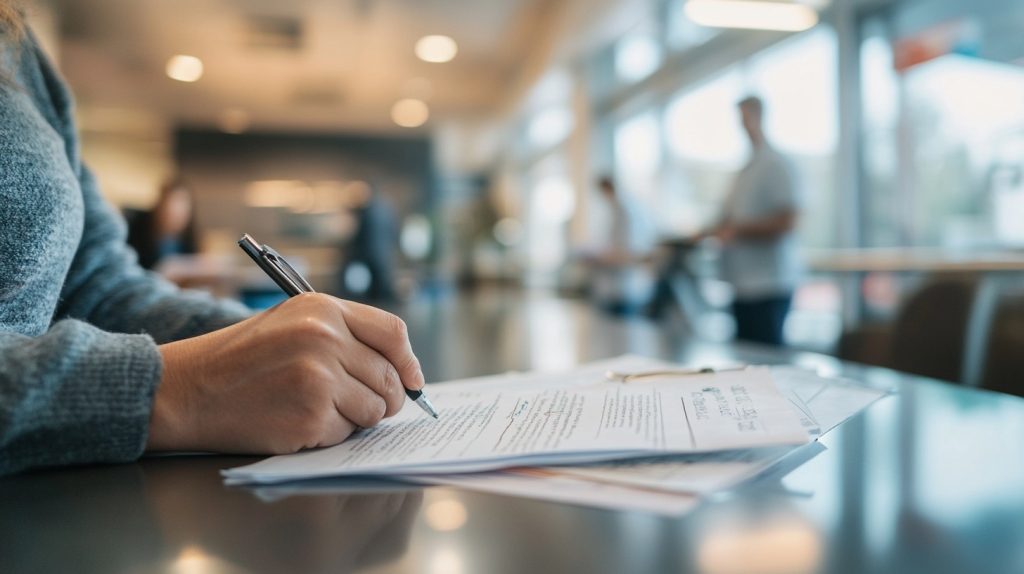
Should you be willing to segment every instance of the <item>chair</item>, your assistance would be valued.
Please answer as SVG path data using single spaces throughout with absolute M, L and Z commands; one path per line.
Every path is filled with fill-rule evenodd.
M 977 288 L 977 280 L 972 278 L 954 278 L 945 277 L 929 280 L 910 296 L 900 310 L 894 323 L 890 351 L 890 366 L 897 370 L 952 382 L 961 382 L 968 327 Z
M 907 297 L 901 306 L 892 324 L 868 324 L 844 333 L 836 347 L 839 358 L 897 370 L 952 382 L 959 382 L 962 375 L 967 330 L 978 282 L 973 278 L 941 277 L 928 280 Z
M 998 301 L 985 352 L 980 385 L 984 388 L 1020 396 L 1024 396 L 1024 293 L 1005 293 Z

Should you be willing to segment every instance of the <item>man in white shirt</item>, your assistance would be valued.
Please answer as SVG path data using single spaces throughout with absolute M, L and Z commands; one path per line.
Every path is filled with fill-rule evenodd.
M 744 128 L 751 141 L 751 155 L 745 167 L 738 173 L 723 208 L 720 221 L 710 233 L 719 239 L 723 245 L 722 260 L 722 277 L 733 286 L 735 294 L 733 312 L 736 322 L 738 339 L 776 345 L 783 345 L 783 326 L 801 272 L 795 234 L 800 208 L 800 201 L 792 165 L 767 142 L 763 129 L 764 105 L 758 97 L 749 97 L 738 103 Z

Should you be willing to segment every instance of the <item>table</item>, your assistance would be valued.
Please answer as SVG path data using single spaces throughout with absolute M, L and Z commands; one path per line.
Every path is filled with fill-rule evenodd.
M 556 369 L 632 351 L 697 364 L 730 360 L 808 365 L 897 390 L 820 440 L 825 450 L 797 468 L 718 496 L 681 518 L 594 509 L 441 488 L 408 488 L 381 481 L 361 485 L 341 480 L 350 492 L 317 492 L 267 502 L 246 488 L 223 487 L 217 470 L 255 459 L 214 456 L 147 458 L 133 464 L 41 471 L 0 479 L 0 572 L 148 573 L 315 572 L 424 572 L 432 574 L 584 572 L 943 573 L 1024 572 L 1024 399 L 845 364 L 823 356 L 747 346 L 708 344 L 665 331 L 648 322 L 611 319 L 582 303 L 516 293 L 494 292 L 407 307 L 403 311 L 429 380 L 442 380 L 519 369 Z
M 979 278 L 972 303 L 965 340 L 963 368 L 958 381 L 969 386 L 979 386 L 983 380 L 985 354 L 988 350 L 989 336 L 995 317 L 999 298 L 1003 292 L 1020 284 L 1021 276 L 1024 272 L 1024 253 L 1018 250 L 1007 250 L 988 252 L 922 248 L 823 249 L 810 255 L 809 268 L 815 272 L 830 274 L 852 274 L 854 281 L 844 286 L 845 292 L 856 294 L 858 301 L 846 303 L 845 319 L 856 322 L 862 313 L 860 284 L 868 273 L 921 274 L 929 276 L 970 276 Z

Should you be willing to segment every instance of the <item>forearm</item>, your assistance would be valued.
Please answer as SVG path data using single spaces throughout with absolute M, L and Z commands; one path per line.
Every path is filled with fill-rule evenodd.
M 149 337 L 142 335 L 118 335 L 105 332 L 78 321 L 61 321 L 40 337 L 29 337 L 8 333 L 0 334 L 0 475 L 30 468 L 76 464 L 131 461 L 141 455 L 146 442 L 153 394 L 160 381 L 162 365 L 157 347 Z
M 251 313 L 239 304 L 216 300 L 202 293 L 183 291 L 156 275 L 145 271 L 137 264 L 135 254 L 126 244 L 126 227 L 124 222 L 98 194 L 92 174 L 83 165 L 80 184 L 85 202 L 85 226 L 84 233 L 63 285 L 57 316 L 81 319 L 108 331 L 122 333 L 148 333 L 160 344 L 207 333 L 244 319 Z
M 204 293 L 179 289 L 152 274 L 139 272 L 122 273 L 117 282 L 111 283 L 99 277 L 82 285 L 76 297 L 67 299 L 67 309 L 62 309 L 68 316 L 81 317 L 104 330 L 122 333 L 147 333 L 160 344 L 201 335 L 233 324 L 250 316 L 252 312 L 240 304 L 216 299 Z
M 795 228 L 797 217 L 796 211 L 786 211 L 766 217 L 732 224 L 734 237 L 742 239 L 749 239 L 758 240 L 771 239 L 787 234 Z

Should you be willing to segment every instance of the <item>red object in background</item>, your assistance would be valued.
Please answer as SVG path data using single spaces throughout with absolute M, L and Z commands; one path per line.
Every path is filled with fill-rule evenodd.
M 889 273 L 874 272 L 867 275 L 864 279 L 861 287 L 865 303 L 873 310 L 885 312 L 894 312 L 899 304 L 899 287 L 895 276 Z
M 955 20 L 928 28 L 912 36 L 895 40 L 893 48 L 893 61 L 896 72 L 904 72 L 913 67 L 951 53 L 976 53 L 979 39 L 978 26 L 969 20 Z

